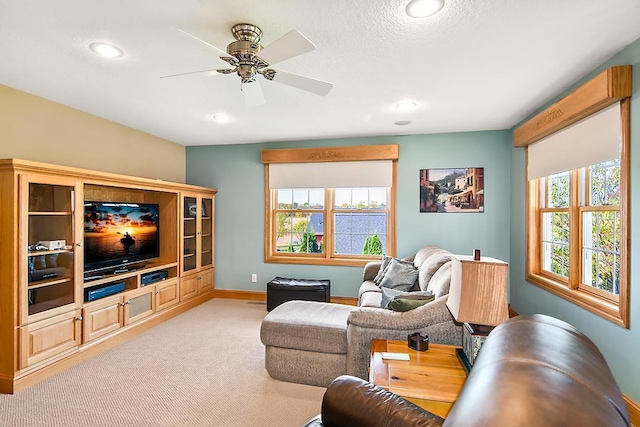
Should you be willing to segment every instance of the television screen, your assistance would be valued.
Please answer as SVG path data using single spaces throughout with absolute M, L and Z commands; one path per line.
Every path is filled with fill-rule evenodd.
M 85 272 L 114 267 L 159 257 L 159 208 L 158 204 L 137 203 L 90 202 L 85 202 L 84 209 L 84 264 Z

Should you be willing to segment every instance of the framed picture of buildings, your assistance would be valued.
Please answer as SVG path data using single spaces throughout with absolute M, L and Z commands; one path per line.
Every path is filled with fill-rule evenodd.
M 448 168 L 420 169 L 420 212 L 444 213 L 455 212 L 480 213 L 484 212 L 484 168 L 474 167 L 470 168 Z

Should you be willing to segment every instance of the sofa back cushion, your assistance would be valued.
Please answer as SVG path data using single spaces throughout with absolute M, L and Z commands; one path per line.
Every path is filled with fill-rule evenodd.
M 440 266 L 436 273 L 432 276 L 425 290 L 432 292 L 436 299 L 444 295 L 448 295 L 450 286 L 451 276 L 451 261 L 449 260 Z
M 419 268 L 419 273 L 417 286 L 413 289 L 423 291 L 428 290 L 429 283 L 440 267 L 451 260 L 452 255 L 450 252 L 440 249 L 426 259 Z
M 414 265 L 419 268 L 424 262 L 427 259 L 434 253 L 438 251 L 442 251 L 441 247 L 434 245 L 427 245 L 422 248 L 414 255 L 413 260 Z

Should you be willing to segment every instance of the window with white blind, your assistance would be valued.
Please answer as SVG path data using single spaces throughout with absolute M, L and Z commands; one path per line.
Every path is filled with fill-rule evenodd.
M 265 262 L 342 265 L 361 265 L 373 259 L 379 259 L 383 253 L 395 254 L 395 174 L 397 155 L 397 146 L 341 147 L 326 149 L 263 150 L 263 161 L 266 171 L 265 208 Z M 324 161 L 311 161 L 320 158 Z
M 629 108 L 628 103 L 616 103 L 527 147 L 528 194 L 527 201 L 528 220 L 527 225 L 527 280 L 585 308 L 623 326 L 628 326 L 628 214 L 628 189 L 629 181 L 628 162 Z

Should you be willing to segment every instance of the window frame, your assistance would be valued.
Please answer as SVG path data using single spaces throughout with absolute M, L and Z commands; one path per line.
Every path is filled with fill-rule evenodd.
M 324 243 L 325 253 L 303 253 L 277 252 L 275 247 L 276 225 L 276 215 L 278 211 L 275 201 L 276 189 L 271 189 L 269 185 L 269 163 L 297 163 L 327 161 L 351 161 L 392 160 L 392 186 L 387 189 L 387 205 L 386 209 L 387 217 L 386 252 L 389 256 L 396 256 L 396 196 L 397 174 L 398 144 L 388 145 L 319 148 L 262 150 L 262 161 L 265 165 L 265 225 L 264 262 L 271 263 L 347 266 L 362 266 L 371 261 L 380 259 L 380 255 L 361 255 L 333 254 L 334 248 L 334 214 L 344 209 L 336 210 L 334 204 L 334 188 L 325 188 L 325 205 L 323 210 L 316 210 L 325 216 Z
M 526 186 L 526 265 L 525 280 L 620 326 L 629 328 L 629 274 L 630 250 L 629 218 L 630 196 L 629 188 L 630 182 L 629 174 L 630 160 L 630 98 L 625 98 L 620 101 L 621 127 L 620 182 L 620 202 L 619 206 L 620 224 L 620 270 L 619 293 L 616 297 L 582 283 L 583 251 L 583 213 L 587 211 L 611 210 L 606 207 L 587 206 L 588 192 L 585 188 L 585 202 L 581 205 L 580 194 L 580 183 L 579 168 L 570 172 L 570 191 L 569 220 L 570 236 L 569 245 L 570 251 L 568 280 L 542 269 L 542 235 L 543 231 L 542 214 L 545 209 L 541 208 L 540 191 L 540 179 L 530 180 Z M 526 163 L 528 169 L 528 151 Z M 589 182 L 586 178 L 585 185 Z

